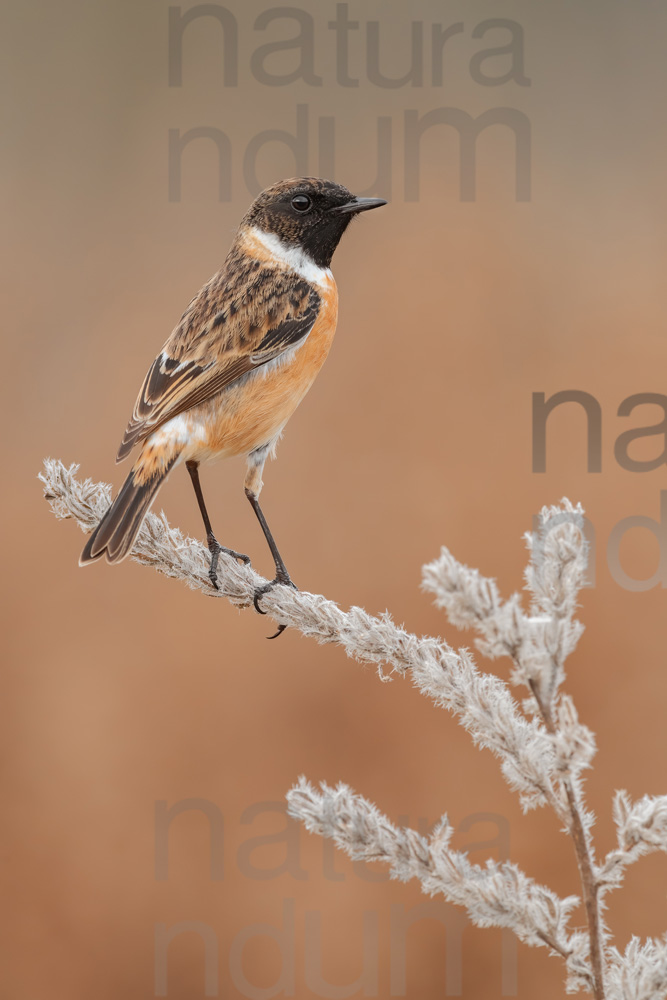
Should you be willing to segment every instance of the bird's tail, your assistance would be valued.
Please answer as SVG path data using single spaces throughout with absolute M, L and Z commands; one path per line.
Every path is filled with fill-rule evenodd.
M 147 475 L 146 464 L 140 456 L 115 499 L 89 538 L 79 559 L 79 565 L 83 566 L 104 556 L 109 563 L 121 562 L 130 552 L 142 523 L 177 457 L 157 468 L 153 467 Z

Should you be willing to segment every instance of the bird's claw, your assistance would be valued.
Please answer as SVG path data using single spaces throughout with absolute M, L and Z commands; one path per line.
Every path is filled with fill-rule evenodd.
M 253 597 L 253 604 L 257 612 L 262 615 L 266 614 L 259 605 L 260 598 L 270 591 L 278 584 L 290 587 L 298 591 L 298 587 L 293 582 L 288 574 L 280 574 L 279 572 L 274 580 L 267 583 L 262 586 L 255 589 Z M 288 626 L 282 623 L 275 634 L 267 637 L 269 639 L 276 639 Z

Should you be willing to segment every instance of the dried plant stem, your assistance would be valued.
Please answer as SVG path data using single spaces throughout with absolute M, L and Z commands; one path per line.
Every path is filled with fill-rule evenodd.
M 595 1000 L 605 1000 L 603 966 L 602 924 L 598 894 L 598 884 L 594 870 L 594 865 L 585 831 L 579 806 L 578 797 L 571 782 L 567 776 L 563 776 L 561 780 L 568 804 L 570 816 L 568 832 L 573 841 L 576 859 L 580 875 L 583 899 L 590 939 L 590 960 L 593 979 L 592 986 Z M 553 736 L 557 734 L 550 708 L 544 704 L 537 685 L 534 680 L 529 682 L 547 731 Z
M 573 821 L 571 831 L 581 879 L 583 899 L 586 913 L 590 939 L 590 958 L 593 975 L 593 989 L 595 1000 L 605 1000 L 604 985 L 601 922 L 598 895 L 598 887 L 580 813 L 572 786 L 566 778 L 563 783 L 570 806 Z
M 519 594 L 503 602 L 494 581 L 459 563 L 446 549 L 424 569 L 424 584 L 456 627 L 475 629 L 480 652 L 490 657 L 508 657 L 513 663 L 512 683 L 524 685 L 530 695 L 522 712 L 506 681 L 477 667 L 467 649 L 455 649 L 439 638 L 415 636 L 396 626 L 387 613 L 374 617 L 358 606 L 345 611 L 322 596 L 276 586 L 263 600 L 264 609 L 278 621 L 322 642 L 338 642 L 351 658 L 376 665 L 383 681 L 382 664 L 410 678 L 419 691 L 452 714 L 480 747 L 489 748 L 499 761 L 504 778 L 520 796 L 524 810 L 549 804 L 573 842 L 586 918 L 586 930 L 569 928 L 570 913 L 581 901 L 576 895 L 561 899 L 549 888 L 536 883 L 512 862 L 472 865 L 465 854 L 449 847 L 453 829 L 444 816 L 429 837 L 393 825 L 371 802 L 344 786 L 315 788 L 303 778 L 288 794 L 289 813 L 319 835 L 330 837 L 354 859 L 385 861 L 396 879 L 418 878 L 424 891 L 464 907 L 478 926 L 509 927 L 527 945 L 544 945 L 565 961 L 568 993 L 584 989 L 597 1000 L 667 1000 L 667 940 L 632 938 L 622 954 L 614 945 L 603 921 L 603 896 L 621 885 L 626 868 L 652 851 L 667 851 L 667 796 L 646 796 L 633 803 L 625 791 L 617 791 L 613 805 L 618 844 L 597 864 L 591 832 L 594 818 L 585 805 L 581 778 L 596 752 L 594 734 L 579 721 L 572 697 L 560 691 L 566 659 L 574 650 L 583 628 L 574 616 L 586 569 L 586 546 L 582 528 L 583 511 L 564 500 L 558 508 L 543 508 L 539 530 L 528 543 L 533 556 L 526 572 L 527 589 L 532 596 L 530 612 L 524 611 Z M 213 597 L 247 608 L 257 587 L 264 582 L 252 568 L 222 556 L 218 591 L 212 591 L 208 580 L 209 554 L 205 546 L 170 527 L 164 516 L 147 515 L 133 550 L 134 558 Z M 110 486 L 76 479 L 76 469 L 48 459 L 41 477 L 47 498 L 57 518 L 74 518 L 85 532 L 93 529 L 110 503 Z
M 547 946 L 566 960 L 569 956 L 570 952 L 559 944 L 553 937 L 553 936 L 542 931 L 538 932 L 538 934 L 541 939 Z

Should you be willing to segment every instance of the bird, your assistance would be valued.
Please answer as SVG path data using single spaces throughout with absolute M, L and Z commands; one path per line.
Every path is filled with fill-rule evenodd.
M 137 445 L 139 452 L 122 487 L 87 541 L 79 561 L 82 566 L 104 558 L 111 564 L 128 557 L 143 521 L 167 477 L 178 464 L 185 463 L 198 502 L 211 558 L 209 576 L 212 587 L 218 590 L 217 571 L 220 552 L 250 565 L 249 556 L 220 544 L 214 534 L 201 488 L 199 466 L 214 459 L 246 456 L 245 493 L 260 524 L 275 564 L 275 578 L 254 591 L 254 606 L 261 614 L 260 598 L 276 585 L 294 586 L 259 503 L 265 461 L 272 457 L 286 424 L 310 388 L 329 352 L 337 325 L 338 291 L 330 266 L 334 252 L 353 217 L 386 204 L 386 199 L 355 196 L 345 186 L 323 178 L 301 177 L 282 180 L 261 191 L 243 217 L 223 265 L 194 296 L 146 374 L 115 460 L 121 463 Z

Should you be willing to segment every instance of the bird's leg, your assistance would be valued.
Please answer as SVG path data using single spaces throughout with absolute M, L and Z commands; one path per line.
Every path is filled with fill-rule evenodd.
M 259 599 L 273 588 L 276 584 L 280 584 L 298 589 L 291 579 L 277 547 L 256 495 L 246 488 L 245 493 L 253 508 L 262 528 L 275 563 L 276 573 L 274 580 L 255 590 L 253 601 L 255 609 L 261 614 L 266 614 L 259 606 Z M 288 627 L 281 624 L 275 634 L 268 638 L 276 638 Z
M 277 584 L 288 586 L 298 590 L 290 577 L 259 503 L 258 496 L 262 486 L 261 475 L 268 448 L 263 448 L 249 455 L 248 470 L 245 483 L 245 493 L 258 519 L 270 549 L 275 564 L 276 574 L 274 580 L 255 590 L 253 601 L 255 609 L 261 614 L 266 614 L 259 606 L 259 599 Z M 277 632 L 268 638 L 276 638 L 286 629 L 287 625 L 280 625 Z
M 213 533 L 204 500 L 199 479 L 198 467 L 199 463 L 195 461 L 186 461 L 186 466 L 191 478 L 204 524 L 206 535 L 207 544 L 211 553 L 211 563 L 209 574 L 212 586 L 217 590 L 217 567 L 220 551 L 247 564 L 250 564 L 250 558 L 244 554 L 220 545 Z

